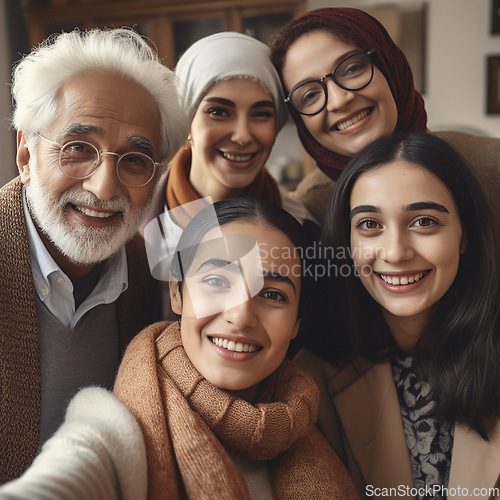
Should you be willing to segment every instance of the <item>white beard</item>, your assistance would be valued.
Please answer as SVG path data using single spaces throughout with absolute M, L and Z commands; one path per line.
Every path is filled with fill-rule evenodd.
M 27 202 L 31 215 L 39 228 L 59 251 L 71 262 L 82 265 L 92 265 L 105 260 L 116 252 L 135 235 L 141 223 L 145 218 L 151 207 L 152 199 L 143 207 L 131 211 L 130 202 L 124 194 L 107 201 L 102 201 L 92 193 L 75 186 L 65 191 L 59 199 L 45 186 L 41 183 L 37 172 L 38 167 L 31 158 L 31 178 L 25 189 Z M 110 227 L 97 227 L 89 226 L 72 218 L 69 222 L 67 215 L 69 203 L 77 206 L 81 205 L 122 212 L 122 221 Z

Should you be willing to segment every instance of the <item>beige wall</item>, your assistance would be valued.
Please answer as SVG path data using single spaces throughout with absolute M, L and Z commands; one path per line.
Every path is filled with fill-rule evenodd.
M 490 35 L 490 0 L 426 0 L 428 7 L 428 17 L 426 46 L 427 76 L 425 98 L 428 115 L 428 122 L 430 130 L 455 129 L 475 130 L 480 133 L 500 137 L 500 115 L 486 115 L 486 55 L 500 54 L 500 35 Z M 382 4 L 390 4 L 391 0 L 309 0 L 309 8 L 348 6 L 367 9 Z M 411 9 L 422 4 L 422 0 L 397 0 L 393 3 L 404 9 Z
M 486 55 L 500 54 L 500 35 L 490 35 L 490 0 L 427 0 L 428 10 L 426 69 L 427 74 L 425 98 L 430 130 L 455 129 L 473 131 L 483 134 L 500 137 L 500 115 L 486 115 Z M 6 28 L 4 9 L 5 0 L 0 0 L 0 102 L 0 150 L 2 154 L 0 168 L 0 186 L 16 175 L 14 160 L 15 150 L 15 134 L 9 129 L 10 105 L 9 83 L 11 70 L 5 44 Z M 269 163 L 271 170 L 278 170 L 281 164 L 293 159 L 301 159 L 301 150 L 294 127 L 291 123 L 281 132 Z M 366 9 L 390 3 L 390 0 L 309 0 L 309 9 L 330 6 L 354 6 Z M 421 4 L 422 0 L 397 0 L 392 2 L 403 9 L 413 9 Z
M 10 67 L 8 51 L 7 30 L 5 15 L 5 0 L 1 0 L 0 5 L 0 163 L 0 187 L 15 176 L 17 171 L 15 164 L 15 134 L 10 128 L 11 105 L 10 88 Z
M 482 135 L 488 135 L 500 138 L 500 115 L 486 115 L 486 55 L 500 54 L 500 35 L 490 35 L 490 0 L 427 0 L 427 36 L 425 42 L 427 49 L 425 54 L 426 74 L 424 98 L 428 115 L 428 125 L 431 130 L 461 130 Z M 414 11 L 422 6 L 423 0 L 309 0 L 308 5 L 309 10 L 324 7 L 355 7 L 367 10 L 380 9 L 381 6 L 396 6 L 404 11 Z M 300 160 L 302 152 L 293 124 L 288 124 L 279 135 L 268 165 L 274 174 L 286 160 Z

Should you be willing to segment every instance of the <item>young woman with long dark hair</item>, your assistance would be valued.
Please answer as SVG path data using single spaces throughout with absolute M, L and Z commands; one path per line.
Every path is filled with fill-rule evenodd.
M 442 498 L 459 487 L 482 488 L 490 492 L 481 498 L 488 498 L 500 479 L 500 370 L 499 303 L 500 251 L 490 208 L 477 181 L 458 154 L 444 141 L 429 134 L 418 134 L 403 138 L 393 135 L 375 141 L 354 157 L 339 178 L 327 213 L 322 241 L 326 247 L 335 249 L 336 267 L 343 275 L 329 281 L 334 294 L 324 297 L 322 314 L 329 328 L 309 328 L 309 350 L 300 352 L 297 357 L 315 377 L 323 392 L 319 424 L 347 465 L 362 497 L 377 488 L 417 488 L 419 498 Z

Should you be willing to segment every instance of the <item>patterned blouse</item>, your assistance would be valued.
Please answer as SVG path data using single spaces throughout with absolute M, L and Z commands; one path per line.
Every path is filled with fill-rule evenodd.
M 398 353 L 392 360 L 392 371 L 398 395 L 407 445 L 409 449 L 415 487 L 419 492 L 418 498 L 424 500 L 436 500 L 447 499 L 443 494 L 448 486 L 453 442 L 453 425 L 447 422 L 439 421 L 432 417 L 428 416 L 436 402 L 429 397 L 430 389 L 427 380 L 419 380 L 413 364 L 413 358 L 403 353 Z

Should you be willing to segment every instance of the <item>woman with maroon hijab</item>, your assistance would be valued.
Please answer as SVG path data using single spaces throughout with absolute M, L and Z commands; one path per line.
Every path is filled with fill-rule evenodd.
M 402 51 L 396 46 L 383 26 L 369 14 L 353 8 L 325 8 L 312 11 L 292 21 L 281 30 L 272 43 L 272 59 L 282 79 L 288 104 L 305 148 L 316 161 L 320 169 L 335 181 L 351 156 L 378 137 L 396 132 L 425 131 L 427 118 L 422 97 L 415 89 L 410 67 Z
M 411 69 L 403 53 L 395 44 L 383 26 L 369 14 L 353 8 L 324 8 L 311 11 L 285 25 L 271 43 L 271 58 L 281 77 L 287 102 L 304 148 L 316 162 L 320 169 L 307 176 L 297 188 L 296 196 L 321 223 L 334 183 L 351 157 L 365 146 L 384 135 L 425 131 L 427 119 L 423 98 L 415 89 Z M 477 174 L 498 215 L 499 211 L 498 193 L 500 188 L 500 140 L 490 137 L 482 137 L 455 131 L 435 133 L 456 149 Z

